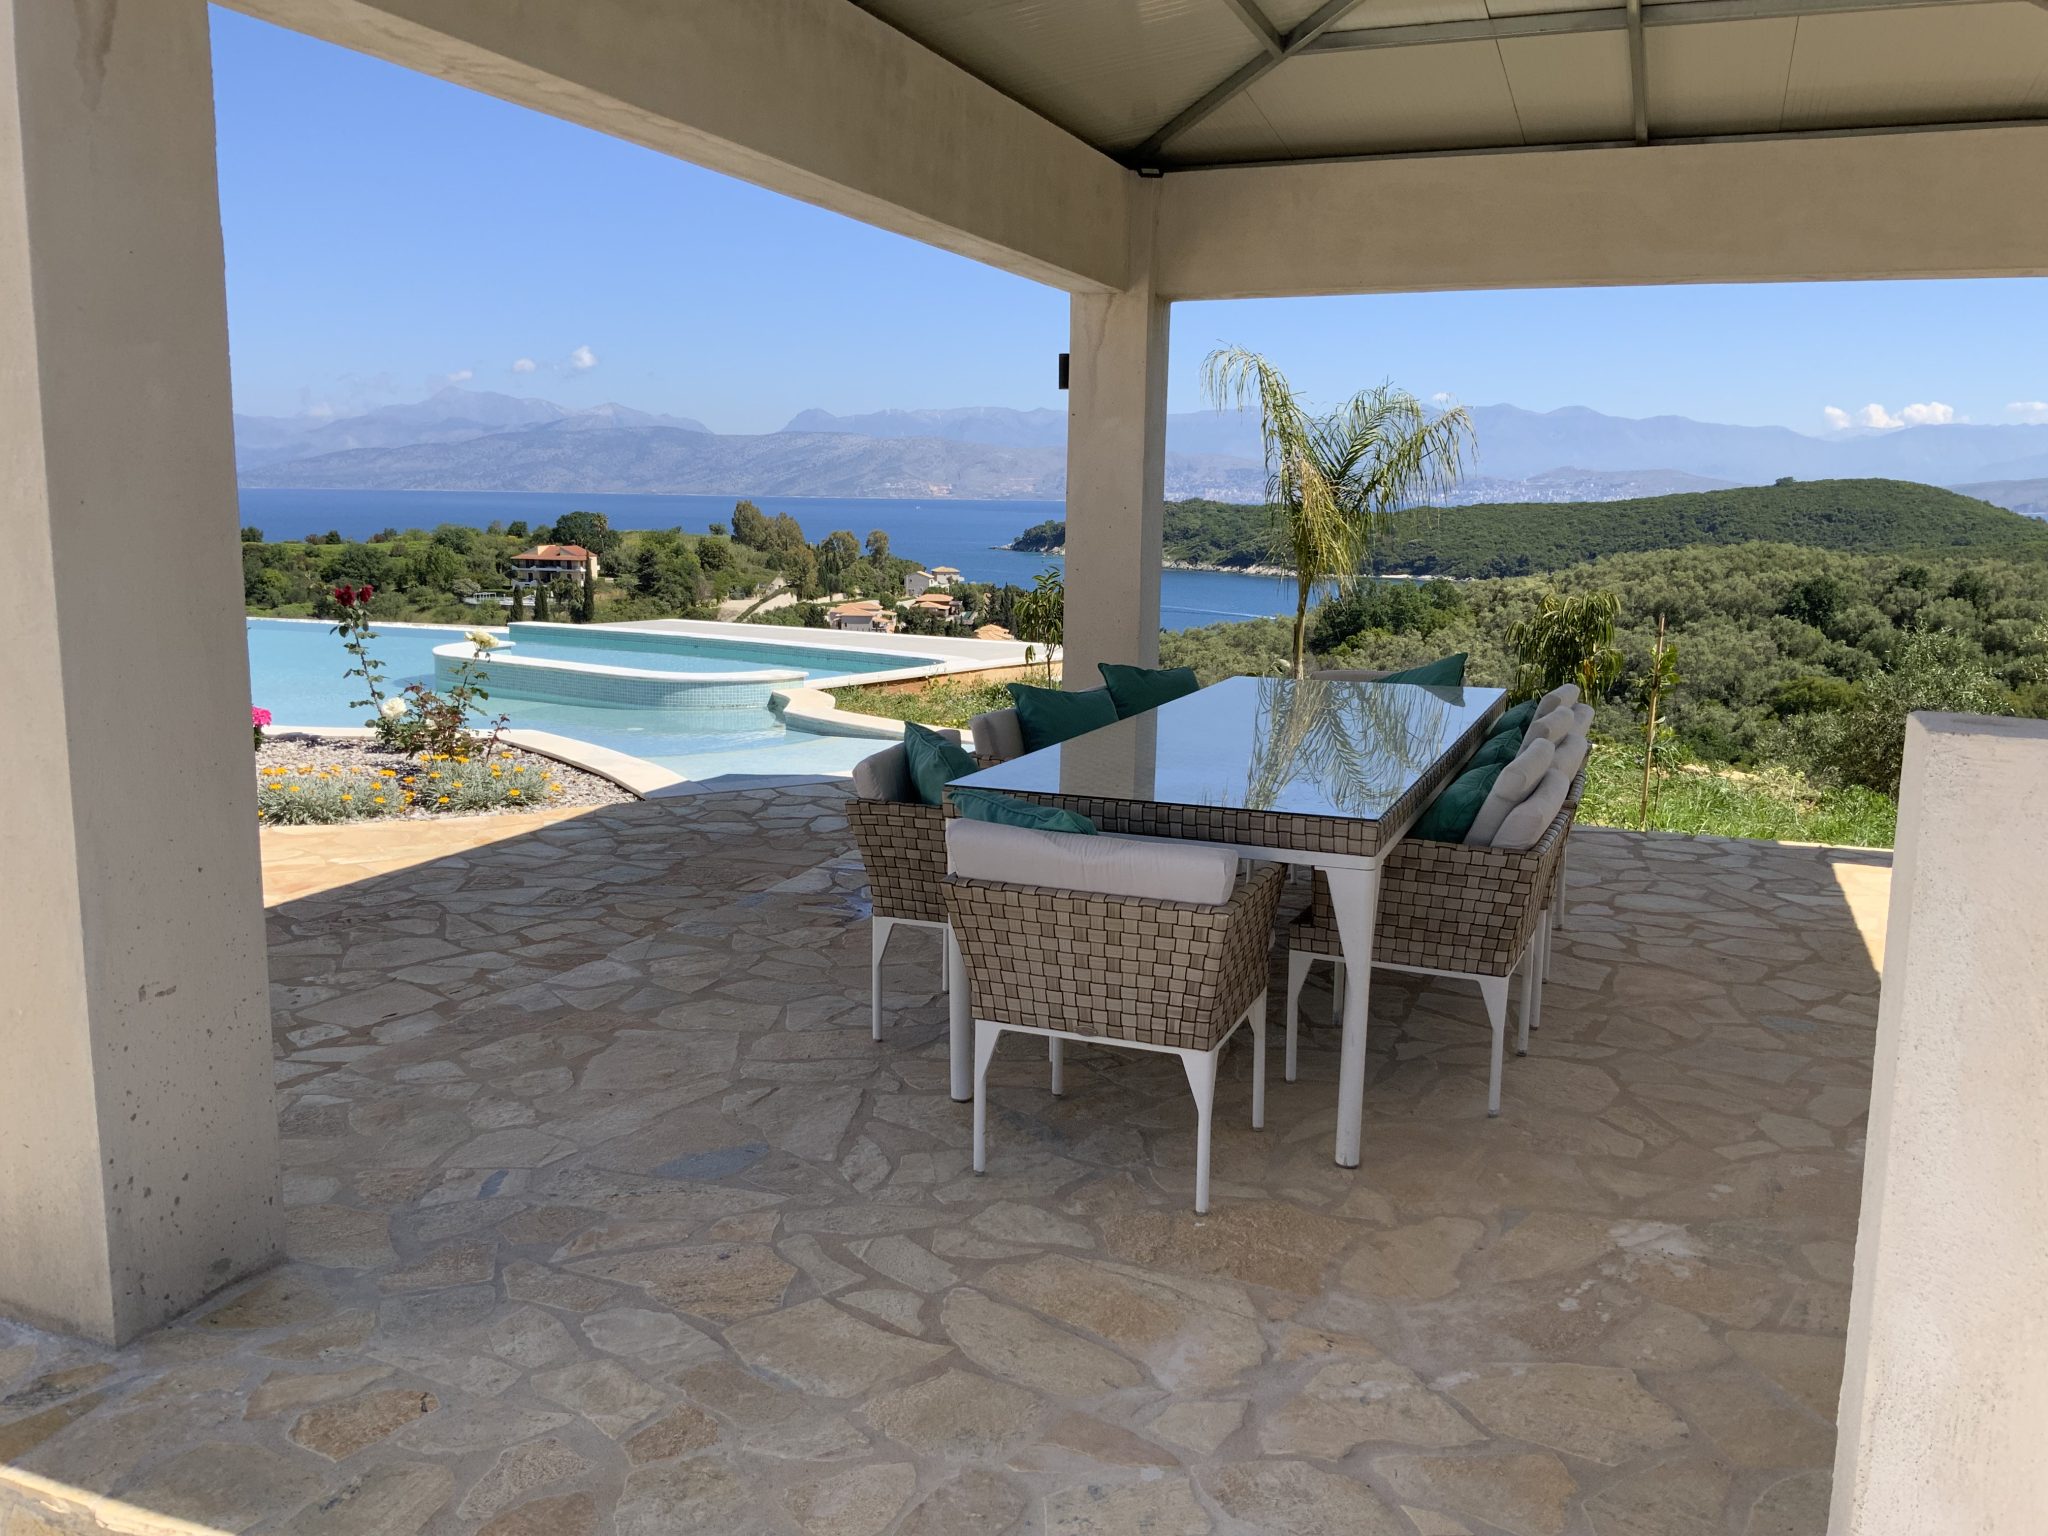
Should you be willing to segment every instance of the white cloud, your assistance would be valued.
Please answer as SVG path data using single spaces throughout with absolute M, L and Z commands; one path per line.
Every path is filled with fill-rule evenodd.
M 1915 426 L 1950 424 L 1962 420 L 1952 406 L 1938 401 L 1907 404 L 1894 413 L 1881 404 L 1873 402 L 1852 413 L 1833 406 L 1824 407 L 1823 414 L 1830 430 L 1845 430 L 1852 426 L 1888 431 Z
M 1900 412 L 1900 420 L 1907 426 L 1950 424 L 1958 420 L 1957 414 L 1952 406 L 1939 402 L 1907 404 Z
M 594 368 L 598 362 L 597 356 L 588 344 L 577 346 L 570 355 L 570 366 L 579 371 L 585 371 Z
M 445 374 L 446 381 L 450 384 L 457 384 L 467 382 L 474 378 L 474 371 L 470 369 L 462 369 Z
M 2019 401 L 2010 403 L 2005 407 L 2006 413 L 2024 422 L 2036 424 L 2048 423 L 2048 401 Z
M 522 357 L 515 360 L 510 366 L 510 371 L 515 374 L 531 374 L 537 370 L 538 365 L 532 358 Z
M 1430 397 L 1432 403 L 1446 407 L 1454 403 L 1454 397 L 1451 393 L 1444 391 L 1438 391 Z

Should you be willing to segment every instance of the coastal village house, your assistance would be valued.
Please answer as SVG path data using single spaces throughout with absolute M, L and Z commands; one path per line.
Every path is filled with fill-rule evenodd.
M 893 633 L 896 627 L 895 614 L 878 601 L 869 598 L 842 603 L 826 610 L 827 625 L 833 629 L 854 632 Z
M 580 582 L 592 574 L 602 575 L 601 565 L 594 553 L 579 545 L 543 544 L 512 557 L 518 584 L 529 585 L 552 580 L 559 576 L 568 576 Z
M 913 599 L 921 597 L 930 589 L 948 589 L 962 576 L 958 568 L 941 565 L 927 570 L 918 570 L 907 573 L 904 579 L 905 595 Z
M 1327 1128 L 1228 1129 L 1256 1186 L 1203 1223 L 1127 1184 L 1091 1204 L 1062 1192 L 1159 1128 L 1142 1097 L 1116 1136 L 1049 1127 L 1043 1147 L 976 1181 L 926 1033 L 893 1036 L 875 1089 L 866 1030 L 815 1010 L 798 1036 L 745 1022 L 820 1003 L 860 890 L 802 862 L 845 847 L 843 799 L 654 803 L 658 824 L 571 816 L 496 857 L 485 890 L 454 860 L 412 880 L 362 873 L 267 942 L 254 788 L 206 0 L 0 0 L 1 521 L 13 559 L 0 630 L 8 671 L 0 848 L 9 980 L 0 1015 L 0 1315 L 70 1335 L 90 1367 L 1 1391 L 4 1444 L 0 1499 L 83 1438 L 121 1471 L 73 1474 L 84 1529 L 100 1529 L 98 1489 L 214 1530 L 613 1529 L 730 1529 L 907 1529 L 919 1529 L 1600 1531 L 2032 1536 L 2048 1506 L 2048 1329 L 2041 1324 L 2048 1207 L 2048 724 L 1947 714 L 1911 720 L 1885 938 L 1818 965 L 1787 941 L 1850 891 L 1826 850 L 1598 833 L 1577 852 L 1547 1024 L 1608 1009 L 1603 1035 L 1520 1062 L 1528 1113 L 1490 1123 L 1430 1098 L 1456 1024 L 1419 994 L 1358 1169 L 1284 1159 Z M 1310 294 L 2048 276 L 2048 5 L 2024 0 L 598 0 L 225 0 L 232 9 L 684 159 L 1066 292 L 1070 327 L 1016 386 L 1035 391 L 1067 354 L 1065 679 L 1158 659 L 1169 335 L 1175 304 Z M 742 1093 L 674 1044 L 728 970 L 723 1061 L 755 1072 Z M 617 947 L 619 902 L 656 912 L 703 888 L 702 920 Z M 357 1102 L 301 1094 L 280 1142 L 280 1087 L 310 1068 L 364 1087 Z M 1016 1056 L 999 1116 L 1042 1115 L 1043 1077 Z M 311 1170 L 304 1159 L 369 1133 L 375 1166 Z M 790 925 L 840 924 L 791 949 L 748 917 L 763 902 Z M 560 1478 L 559 1516 L 500 1509 Z M 223 1438 L 172 1459 L 161 1444 L 204 1421 Z M 764 1523 L 745 1508 L 765 1478 L 784 1502 Z M 991 1515 L 947 1504 L 1024 1489 Z M 274 1003 L 319 1028 L 274 1035 Z

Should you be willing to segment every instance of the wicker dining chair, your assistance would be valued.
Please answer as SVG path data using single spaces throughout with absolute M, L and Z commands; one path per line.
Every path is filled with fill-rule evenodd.
M 1278 865 L 1261 865 L 1240 876 L 1236 859 L 1225 850 L 1150 840 L 1049 833 L 955 818 L 947 825 L 952 872 L 943 883 L 946 905 L 963 961 L 974 1017 L 974 1170 L 986 1167 L 987 1072 L 1002 1033 L 1017 1032 L 1048 1037 L 1058 1092 L 1061 1042 L 1075 1040 L 1174 1054 L 1180 1058 L 1198 1110 L 1194 1210 L 1207 1212 L 1214 1095 L 1220 1052 L 1239 1027 L 1249 1023 L 1253 1040 L 1252 1125 L 1263 1126 L 1267 979 L 1271 929 L 1283 877 Z M 1169 899 L 1168 891 L 1203 899 Z
M 950 987 L 945 958 L 946 911 L 940 887 L 946 872 L 943 807 L 920 802 L 910 781 L 904 746 L 895 744 L 857 764 L 852 773 L 855 796 L 846 803 L 849 823 L 866 871 L 871 901 L 871 1030 L 874 1040 L 882 1039 L 882 965 L 890 939 L 900 926 L 924 927 L 941 935 L 941 987 Z
M 1551 907 L 1557 899 L 1560 865 L 1582 791 L 1583 773 L 1576 776 L 1558 813 L 1533 846 L 1514 850 L 1407 839 L 1397 845 L 1382 866 L 1374 940 L 1374 968 L 1471 980 L 1478 984 L 1493 1031 L 1487 1114 L 1499 1115 L 1501 1078 L 1511 981 L 1521 973 L 1517 1054 L 1527 1054 L 1530 1029 L 1538 1027 Z M 1310 904 L 1290 930 L 1285 1025 L 1285 1078 L 1296 1077 L 1299 1004 L 1304 980 L 1315 961 L 1328 960 L 1343 974 L 1342 948 L 1327 883 L 1319 872 L 1314 877 Z

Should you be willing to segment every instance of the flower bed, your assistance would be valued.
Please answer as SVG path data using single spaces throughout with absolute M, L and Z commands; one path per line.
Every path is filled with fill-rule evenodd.
M 531 753 L 501 747 L 468 754 L 403 754 L 382 748 L 371 741 L 316 739 L 266 740 L 256 754 L 259 818 L 267 825 L 321 824 L 390 817 L 514 813 L 528 810 L 624 803 L 635 797 L 606 780 Z

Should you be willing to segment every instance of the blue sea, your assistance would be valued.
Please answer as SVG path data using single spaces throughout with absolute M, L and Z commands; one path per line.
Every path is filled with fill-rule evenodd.
M 535 526 L 573 509 L 603 512 L 615 529 L 680 528 L 694 532 L 729 520 L 736 497 L 690 495 L 245 489 L 240 492 L 242 524 L 258 527 L 271 539 L 294 539 L 335 530 L 349 539 L 364 539 L 380 531 L 452 523 L 476 526 L 521 520 Z M 999 548 L 1032 524 L 1065 516 L 1064 503 L 1022 500 L 911 500 L 754 497 L 764 511 L 794 515 L 813 542 L 844 528 L 864 540 L 872 529 L 887 532 L 894 553 L 926 563 L 954 565 L 970 580 L 1029 586 L 1036 573 L 1060 559 Z M 1293 612 L 1295 593 L 1291 579 L 1229 573 L 1168 570 L 1162 573 L 1161 623 L 1173 630 Z

